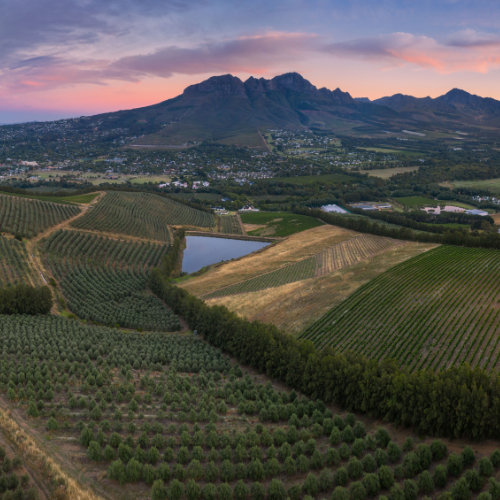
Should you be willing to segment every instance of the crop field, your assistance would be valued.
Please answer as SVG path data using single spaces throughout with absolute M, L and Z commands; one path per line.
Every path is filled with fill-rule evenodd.
M 74 206 L 58 204 L 14 196 L 8 196 L 0 195 L 0 232 L 5 232 L 14 235 L 19 235 L 26 238 L 31 238 L 79 213 L 80 209 Z
M 337 183 L 341 182 L 344 183 L 355 182 L 356 178 L 355 177 L 340 173 L 341 174 L 329 174 L 308 176 L 286 177 L 280 178 L 276 178 L 269 179 L 275 182 L 280 182 L 303 185 L 317 182 L 320 183 Z
M 170 242 L 171 236 L 168 225 L 185 225 L 203 227 L 213 227 L 215 224 L 213 215 L 185 206 L 170 199 L 147 193 L 127 193 L 109 192 L 91 209 L 87 213 L 72 224 L 74 228 L 122 234 L 159 241 Z
M 443 202 L 419 196 L 412 196 L 410 197 L 395 198 L 395 200 L 404 205 L 412 207 L 415 206 L 434 206 L 439 204 Z M 453 204 L 452 202 L 446 203 L 449 204 Z
M 24 243 L 12 238 L 0 237 L 0 287 L 21 284 L 31 284 L 33 282 L 37 285 L 39 280 L 33 273 L 29 263 L 27 251 Z
M 441 441 L 415 442 L 411 438 L 399 443 L 383 427 L 369 431 L 351 414 L 334 414 L 319 400 L 311 400 L 292 391 L 277 390 L 269 383 L 244 373 L 217 349 L 191 335 L 123 333 L 113 329 L 94 327 L 52 316 L 42 317 L 0 316 L 0 338 L 4 349 L 0 365 L 1 391 L 7 403 L 38 434 L 43 436 L 75 476 L 84 472 L 87 483 L 106 498 L 134 499 L 241 500 L 299 500 L 303 498 L 364 499 L 384 494 L 393 499 L 416 499 L 418 495 L 436 496 L 447 489 L 455 496 L 462 491 L 499 490 L 500 484 L 492 477 L 499 472 L 500 455 L 498 451 L 479 459 L 470 447 L 451 453 Z
M 221 229 L 220 233 L 231 234 L 242 235 L 243 233 L 239 219 L 237 215 L 220 215 Z
M 95 321 L 102 324 L 162 331 L 175 331 L 180 329 L 179 319 L 154 296 L 145 294 L 149 270 L 158 263 L 169 247 L 145 242 L 125 242 L 87 233 L 59 230 L 52 234 L 45 243 L 44 252 L 47 263 L 59 281 L 64 294 L 67 299 L 69 309 L 82 319 Z
M 312 217 L 287 213 L 273 212 L 244 212 L 240 214 L 241 219 L 244 224 L 249 224 L 266 225 L 266 227 L 258 229 L 248 232 L 248 234 L 258 236 L 267 236 L 286 237 L 299 232 L 323 225 L 324 223 Z
M 208 299 L 241 293 L 253 292 L 283 285 L 311 278 L 324 276 L 336 270 L 347 267 L 380 253 L 404 244 L 404 242 L 372 235 L 363 235 L 346 241 L 325 250 L 313 256 L 277 270 L 215 291 L 202 297 Z
M 500 254 L 494 250 L 442 246 L 407 261 L 387 271 L 357 290 L 353 295 L 336 307 L 303 333 L 302 338 L 311 340 L 318 346 L 333 346 L 340 351 L 348 350 L 365 354 L 376 359 L 393 358 L 414 370 L 426 368 L 436 370 L 459 365 L 465 362 L 489 370 L 498 370 L 500 358 Z
M 361 170 L 358 172 L 368 174 L 368 176 L 378 177 L 381 178 L 386 179 L 398 174 L 409 172 L 417 171 L 419 169 L 418 165 L 413 167 L 403 167 L 380 169 L 365 170 Z

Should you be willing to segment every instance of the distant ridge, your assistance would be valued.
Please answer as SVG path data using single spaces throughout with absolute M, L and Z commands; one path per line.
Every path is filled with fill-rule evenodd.
M 187 87 L 181 95 L 152 106 L 94 116 L 86 119 L 99 121 L 103 128 L 129 128 L 136 135 L 144 135 L 134 143 L 140 145 L 182 146 L 209 140 L 230 144 L 264 147 L 259 131 L 266 129 L 315 130 L 353 136 L 370 136 L 384 133 L 386 129 L 397 130 L 436 127 L 455 127 L 459 124 L 482 125 L 500 127 L 500 102 L 490 98 L 483 98 L 455 88 L 439 98 L 417 98 L 400 94 L 371 101 L 367 98 L 353 98 L 350 94 L 339 89 L 318 88 L 299 74 L 291 72 L 270 79 L 249 77 L 246 81 L 229 74 L 211 77 L 204 81 Z

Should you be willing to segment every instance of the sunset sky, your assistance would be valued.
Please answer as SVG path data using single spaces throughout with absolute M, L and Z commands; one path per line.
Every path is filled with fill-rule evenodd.
M 397 93 L 436 97 L 455 87 L 480 95 L 500 99 L 500 3 L 492 0 L 380 0 L 376 1 L 296 0 L 134 0 L 0 0 L 0 123 L 51 119 L 92 114 L 153 104 L 178 95 L 186 86 L 216 75 L 230 73 L 244 80 L 251 75 L 268 78 L 296 70 L 318 87 L 340 88 L 355 97 L 376 98 Z

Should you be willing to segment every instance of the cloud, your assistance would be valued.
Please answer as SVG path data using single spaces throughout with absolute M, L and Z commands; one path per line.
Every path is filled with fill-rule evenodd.
M 471 29 L 467 29 L 451 34 L 446 41 L 446 45 L 454 47 L 471 48 L 494 47 L 500 47 L 500 36 L 496 34 L 479 32 Z
M 70 85 L 83 84 L 105 85 L 112 80 L 136 82 L 146 77 L 157 77 L 168 78 L 176 74 L 190 75 L 226 72 L 234 73 L 241 72 L 256 74 L 262 73 L 282 63 L 295 61 L 306 53 L 317 49 L 317 37 L 309 34 L 271 32 L 257 35 L 240 37 L 220 42 L 210 42 L 189 48 L 174 46 L 165 47 L 148 54 L 141 54 L 120 58 L 116 61 L 91 59 L 85 60 L 75 60 L 56 55 L 39 56 L 12 62 L 4 71 L 0 71 L 0 87 L 10 92 L 22 92 L 47 89 Z
M 332 55 L 344 58 L 354 58 L 377 62 L 382 62 L 391 67 L 403 66 L 408 64 L 418 68 L 435 70 L 440 73 L 451 73 L 461 71 L 468 71 L 484 73 L 500 65 L 500 43 L 493 43 L 493 38 L 488 37 L 488 43 L 483 35 L 479 36 L 471 30 L 467 30 L 450 38 L 448 42 L 441 43 L 430 37 L 414 35 L 409 33 L 395 33 L 371 37 L 361 38 L 350 41 L 328 44 L 322 50 Z

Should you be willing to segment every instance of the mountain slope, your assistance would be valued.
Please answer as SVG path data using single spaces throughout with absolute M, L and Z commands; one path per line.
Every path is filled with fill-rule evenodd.
M 205 140 L 216 140 L 228 143 L 253 145 L 262 144 L 258 131 L 264 129 L 314 129 L 347 135 L 368 136 L 375 134 L 384 134 L 387 129 L 398 131 L 407 127 L 420 128 L 455 127 L 461 122 L 473 125 L 500 125 L 500 102 L 490 98 L 483 98 L 455 88 L 439 98 L 417 98 L 400 94 L 371 101 L 367 99 L 353 99 L 349 93 L 337 89 L 317 88 L 297 73 L 288 73 L 269 80 L 251 77 L 245 82 L 231 75 L 214 76 L 200 83 L 187 87 L 181 95 L 152 106 L 90 117 L 97 120 L 106 128 L 125 127 L 144 135 L 135 143 L 145 145 L 182 145 Z

